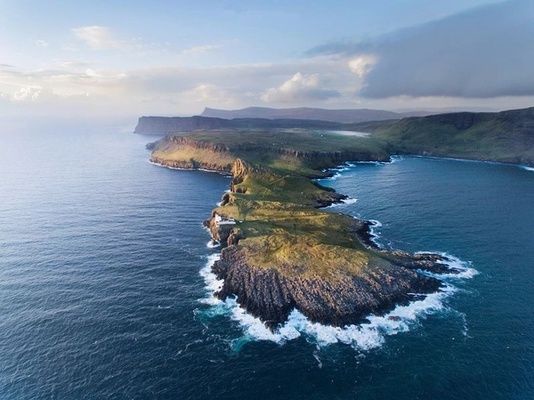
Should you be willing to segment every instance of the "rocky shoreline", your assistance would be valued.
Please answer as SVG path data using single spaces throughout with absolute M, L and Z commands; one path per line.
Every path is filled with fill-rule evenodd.
M 373 240 L 372 222 L 356 219 L 346 215 L 323 210 L 323 208 L 342 201 L 348 197 L 319 184 L 316 179 L 332 176 L 336 170 L 321 171 L 352 159 L 355 154 L 359 154 L 357 160 L 373 161 L 373 156 L 352 151 L 318 152 L 277 148 L 274 152 L 276 159 L 294 163 L 287 172 L 273 170 L 262 158 L 262 163 L 252 164 L 235 155 L 240 151 L 249 151 L 245 155 L 257 156 L 259 147 L 240 143 L 233 147 L 218 143 L 198 142 L 190 138 L 177 137 L 164 139 L 152 153 L 151 162 L 171 168 L 190 169 L 203 169 L 231 175 L 230 187 L 204 224 L 211 234 L 212 240 L 221 246 L 220 258 L 212 265 L 212 271 L 223 283 L 221 288 L 215 295 L 220 299 L 235 298 L 238 304 L 273 330 L 285 322 L 295 308 L 313 322 L 341 327 L 362 322 L 370 314 L 383 315 L 397 306 L 417 299 L 421 296 L 439 291 L 443 284 L 436 276 L 445 273 L 456 273 L 448 265 L 449 260 L 445 256 L 431 253 L 410 254 L 405 252 L 380 248 Z M 377 161 L 385 161 L 380 154 Z
M 336 326 L 343 326 L 360 322 L 369 314 L 384 314 L 400 304 L 406 304 L 421 295 L 438 291 L 442 285 L 439 280 L 420 273 L 419 271 L 427 271 L 437 274 L 454 272 L 446 264 L 448 260 L 443 256 L 431 253 L 414 255 L 400 251 L 387 251 L 379 248 L 373 241 L 370 221 L 354 220 L 353 234 L 367 247 L 380 253 L 396 267 L 389 268 L 386 273 L 377 273 L 372 279 L 347 277 L 334 283 L 319 279 L 309 279 L 298 276 L 284 276 L 273 269 L 259 269 L 248 266 L 246 258 L 237 246 L 242 235 L 235 227 L 235 221 L 225 219 L 214 211 L 210 219 L 203 223 L 209 229 L 213 241 L 220 243 L 222 248 L 220 259 L 213 264 L 212 271 L 218 278 L 224 281 L 222 289 L 214 294 L 221 300 L 235 296 L 239 305 L 273 329 L 285 322 L 293 309 L 297 309 L 314 322 Z M 341 201 L 346 196 L 331 192 L 336 195 L 331 200 L 321 203 L 317 207 L 325 207 Z M 243 166 L 239 159 L 233 170 L 232 191 Z M 228 201 L 229 193 L 225 193 L 221 202 L 222 206 Z

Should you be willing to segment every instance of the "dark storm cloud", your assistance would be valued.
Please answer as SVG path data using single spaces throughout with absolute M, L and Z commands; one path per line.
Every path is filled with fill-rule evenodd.
M 331 43 L 317 47 L 309 51 L 309 55 L 334 54 L 355 57 L 361 54 L 374 54 L 378 62 L 365 76 L 360 95 L 372 98 L 381 98 L 400 95 L 423 96 L 489 97 L 534 95 L 534 0 L 517 0 L 485 6 L 411 28 L 400 30 L 373 40 L 357 43 L 345 42 Z

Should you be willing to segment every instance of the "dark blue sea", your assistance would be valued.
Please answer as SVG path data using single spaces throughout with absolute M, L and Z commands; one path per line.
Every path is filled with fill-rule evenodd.
M 453 255 L 466 269 L 465 277 L 447 279 L 448 292 L 396 311 L 403 318 L 391 326 L 375 315 L 365 324 L 341 331 L 311 324 L 296 315 L 284 331 L 273 336 L 230 304 L 215 304 L 206 285 L 216 285 L 205 269 L 219 251 L 207 246 L 209 237 L 201 224 L 229 185 L 229 179 L 214 173 L 169 170 L 149 164 L 145 144 L 155 138 L 105 130 L 6 130 L 0 133 L 0 400 L 37 399 L 462 399 L 534 399 L 534 172 L 514 166 L 438 159 L 407 158 L 387 164 L 357 164 L 325 183 L 357 200 L 330 209 L 378 221 L 375 228 L 380 245 L 412 251 L 437 251 Z

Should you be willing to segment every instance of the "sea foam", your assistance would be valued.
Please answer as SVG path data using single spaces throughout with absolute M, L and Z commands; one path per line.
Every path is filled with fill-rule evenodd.
M 310 321 L 305 315 L 295 309 L 290 313 L 288 320 L 275 331 L 271 331 L 260 319 L 253 316 L 240 307 L 236 298 L 227 298 L 224 302 L 214 295 L 222 288 L 224 281 L 218 279 L 212 271 L 213 263 L 220 258 L 220 254 L 213 254 L 209 256 L 205 265 L 199 272 L 204 279 L 207 296 L 200 301 L 213 307 L 211 315 L 226 315 L 239 324 L 244 332 L 244 336 L 235 340 L 241 347 L 246 341 L 270 341 L 280 344 L 302 337 L 320 347 L 338 343 L 342 343 L 350 346 L 357 350 L 365 351 L 380 347 L 384 344 L 386 337 L 409 331 L 418 321 L 438 312 L 448 309 L 444 300 L 458 290 L 451 284 L 452 280 L 471 278 L 477 273 L 473 268 L 467 267 L 465 263 L 456 257 L 443 253 L 449 260 L 448 265 L 458 273 L 434 275 L 443 282 L 443 286 L 439 291 L 424 295 L 418 296 L 416 300 L 404 305 L 398 305 L 391 311 L 383 315 L 370 314 L 363 323 L 338 327 L 326 325 Z
M 270 341 L 280 344 L 302 337 L 320 347 L 338 343 L 342 343 L 350 346 L 357 350 L 365 351 L 380 347 L 384 344 L 386 337 L 408 331 L 421 320 L 428 316 L 447 309 L 445 299 L 455 293 L 458 289 L 451 283 L 459 279 L 469 279 L 479 273 L 467 263 L 447 253 L 434 253 L 442 255 L 446 259 L 445 263 L 452 272 L 443 274 L 434 274 L 421 271 L 442 281 L 444 286 L 438 291 L 433 293 L 417 296 L 416 300 L 404 305 L 398 305 L 391 311 L 383 315 L 370 314 L 366 317 L 365 322 L 341 327 L 330 326 L 310 321 L 305 315 L 295 309 L 290 313 L 286 322 L 273 332 L 261 320 L 246 312 L 238 303 L 235 297 L 222 301 L 214 295 L 223 288 L 224 281 L 217 278 L 212 271 L 213 264 L 220 259 L 220 254 L 210 254 L 205 265 L 199 273 L 204 279 L 207 296 L 199 301 L 211 306 L 210 315 L 226 315 L 239 324 L 244 333 L 243 337 L 235 339 L 235 348 L 239 349 L 243 344 L 249 341 Z M 379 243 L 377 229 L 383 226 L 378 220 L 369 220 L 369 225 L 371 239 L 378 247 L 384 247 Z M 337 172 L 327 180 L 333 180 L 356 164 L 348 163 L 341 167 L 334 170 Z M 343 199 L 344 204 L 353 204 L 357 199 Z M 403 157 L 392 157 L 390 162 L 400 161 Z M 373 164 L 384 164 L 381 162 L 361 162 Z
M 357 199 L 355 198 L 349 198 L 351 197 L 343 199 L 339 202 L 336 202 L 329 205 L 324 208 L 332 208 L 344 205 L 349 205 L 353 204 L 357 202 Z
M 348 205 L 353 204 L 357 202 L 357 199 L 355 198 L 345 198 L 347 199 L 343 199 L 340 201 L 344 204 Z
M 437 254 L 441 255 L 444 259 L 443 264 L 445 264 L 451 272 L 442 274 L 437 274 L 426 271 L 419 271 L 422 273 L 442 280 L 446 280 L 450 279 L 454 280 L 463 279 L 471 279 L 479 273 L 476 269 L 472 267 L 470 262 L 466 262 L 448 253 L 444 252 L 418 252 L 415 254 Z
M 377 228 L 379 228 L 383 226 L 381 222 L 377 220 L 372 219 L 367 221 L 370 223 L 369 228 L 370 239 L 377 247 L 381 248 L 385 247 L 379 242 L 379 235 L 377 232 Z M 353 217 L 357 219 L 359 218 L 357 217 Z

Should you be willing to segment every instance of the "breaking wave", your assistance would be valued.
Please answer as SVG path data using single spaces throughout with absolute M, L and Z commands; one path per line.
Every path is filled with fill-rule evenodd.
M 333 172 L 332 176 L 324 178 L 318 179 L 318 181 L 334 181 L 341 176 L 343 172 L 350 170 L 350 169 L 362 164 L 381 165 L 394 163 L 402 160 L 404 158 L 401 156 L 391 156 L 389 161 L 358 161 L 346 162 L 341 165 L 340 166 L 323 170 L 323 172 Z
M 349 198 L 342 199 L 338 202 L 333 203 L 325 207 L 326 208 L 332 208 L 344 205 L 349 205 L 353 204 L 357 202 L 357 199 L 348 197 Z
M 353 204 L 357 202 L 357 199 L 355 198 L 349 198 L 351 197 L 344 199 L 341 200 L 342 205 L 343 204 L 344 204 L 348 205 Z
M 448 253 L 432 252 L 443 256 L 450 273 L 436 274 L 425 271 L 419 272 L 439 279 L 443 284 L 439 291 L 433 293 L 416 295 L 414 300 L 406 304 L 398 305 L 391 311 L 383 315 L 368 314 L 364 322 L 343 327 L 330 326 L 310 321 L 305 315 L 295 309 L 290 314 L 287 321 L 275 331 L 271 331 L 261 320 L 246 312 L 238 303 L 236 297 L 222 301 L 214 295 L 223 288 L 224 281 L 216 277 L 212 270 L 213 264 L 220 259 L 220 253 L 209 255 L 205 265 L 199 273 L 204 279 L 207 296 L 199 301 L 209 306 L 208 316 L 226 315 L 239 324 L 244 333 L 243 337 L 237 338 L 233 341 L 233 347 L 237 350 L 245 343 L 252 341 L 270 341 L 280 344 L 302 337 L 320 347 L 338 343 L 346 344 L 357 350 L 365 351 L 380 347 L 384 344 L 386 337 L 408 331 L 420 321 L 430 315 L 449 310 L 445 300 L 458 290 L 453 284 L 459 280 L 472 278 L 478 273 L 471 265 Z M 369 220 L 370 239 L 380 248 L 385 247 L 380 243 L 377 229 L 383 226 L 378 220 Z M 341 167 L 334 169 L 335 174 L 326 180 L 334 180 L 344 172 L 360 163 L 383 164 L 385 162 L 368 162 L 347 163 Z M 358 199 L 348 198 L 330 206 L 355 203 Z M 402 161 L 402 157 L 392 156 L 390 162 Z M 211 248 L 218 247 L 211 239 L 207 246 Z M 422 254 L 430 252 L 418 252 Z
M 379 228 L 383 226 L 381 222 L 377 220 L 368 220 L 369 224 L 369 229 L 370 239 L 377 247 L 381 248 L 385 247 L 379 242 L 379 235 L 377 232 L 377 228 Z M 359 218 L 355 217 L 353 217 L 357 219 Z
M 441 254 L 449 259 L 447 264 L 451 270 L 450 274 L 432 275 L 444 282 L 442 288 L 438 292 L 417 296 L 416 300 L 404 305 L 398 305 L 391 311 L 383 315 L 369 315 L 363 323 L 339 327 L 331 326 L 313 322 L 296 309 L 291 312 L 286 322 L 273 333 L 261 320 L 246 312 L 237 302 L 236 298 L 229 298 L 223 301 L 214 296 L 223 286 L 223 280 L 218 279 L 211 269 L 215 261 L 220 258 L 220 254 L 213 254 L 209 256 L 205 265 L 199 273 L 204 279 L 207 296 L 199 301 L 212 307 L 210 315 L 226 315 L 238 323 L 244 332 L 244 336 L 233 341 L 237 349 L 248 341 L 270 341 L 280 344 L 302 337 L 320 347 L 338 343 L 346 344 L 357 350 L 369 350 L 380 347 L 385 343 L 386 337 L 409 331 L 412 326 L 417 325 L 418 321 L 438 312 L 448 310 L 445 300 L 458 290 L 452 283 L 454 280 L 471 278 L 478 273 L 466 263 L 457 258 L 445 253 Z

